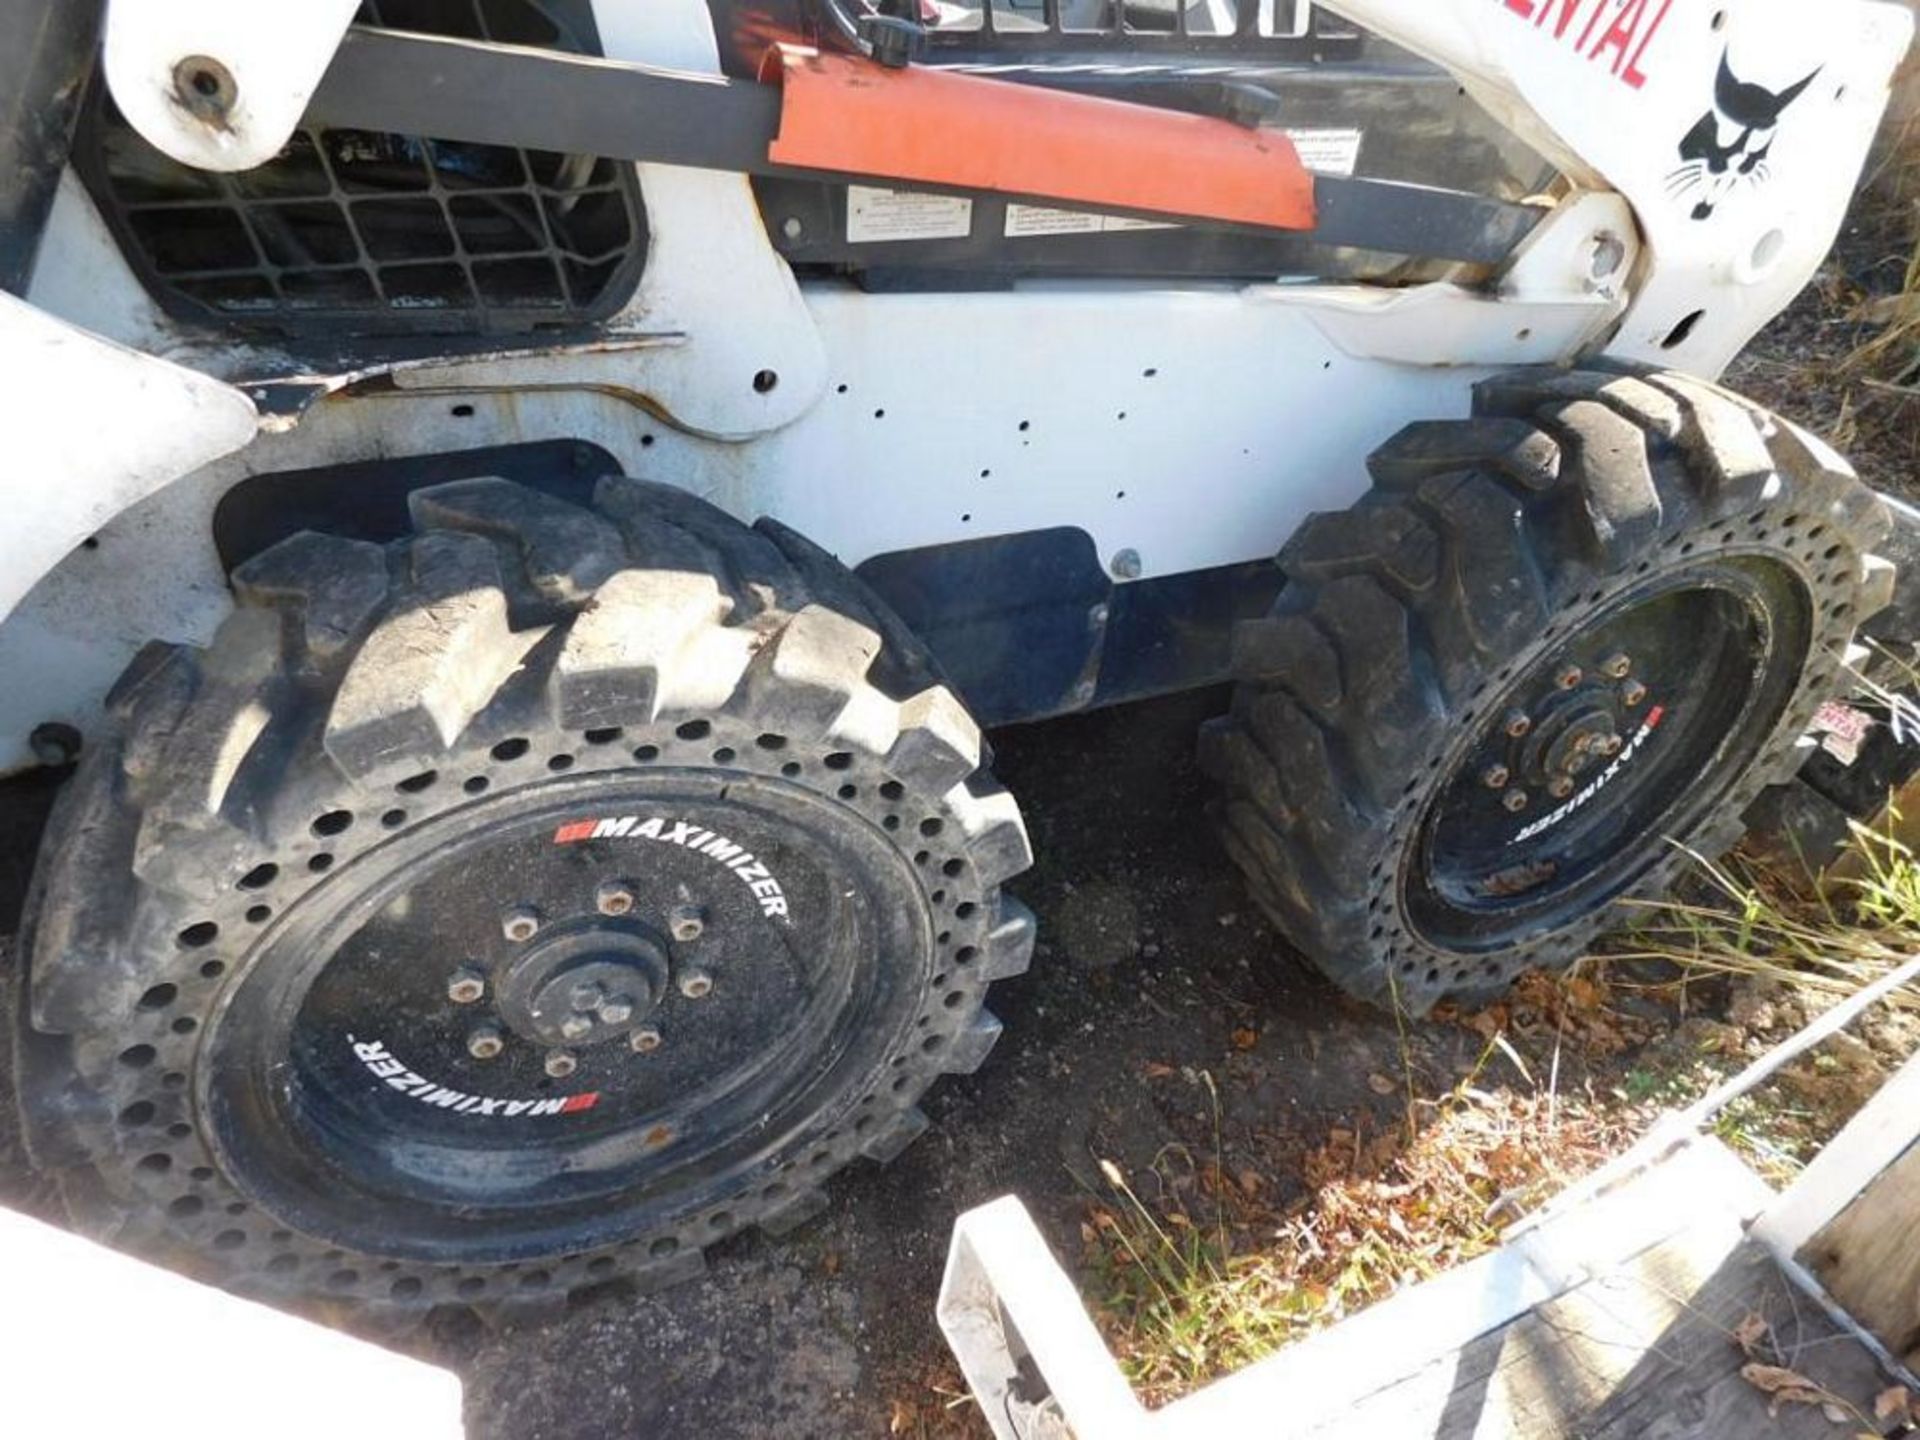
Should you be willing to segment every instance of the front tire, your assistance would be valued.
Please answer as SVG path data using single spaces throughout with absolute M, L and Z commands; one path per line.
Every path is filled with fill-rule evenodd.
M 1202 764 L 1223 786 L 1218 808 L 1227 847 L 1268 915 L 1331 977 L 1356 996 L 1422 1013 L 1441 999 L 1496 994 L 1525 969 L 1570 964 L 1628 902 L 1659 897 L 1692 855 L 1716 856 L 1740 837 L 1743 812 L 1761 790 L 1798 768 L 1796 743 L 1836 680 L 1857 625 L 1891 599 L 1892 569 L 1871 554 L 1889 524 L 1883 507 L 1831 450 L 1794 427 L 1707 385 L 1678 376 L 1532 372 L 1503 375 L 1476 388 L 1474 419 L 1414 425 L 1370 458 L 1374 487 L 1352 510 L 1313 516 L 1279 556 L 1288 583 L 1271 615 L 1238 631 L 1233 710 L 1203 733 Z
M 95 743 L 53 822 L 29 907 L 20 1097 L 33 1145 L 85 1229 L 214 1281 L 275 1300 L 326 1299 L 397 1314 L 542 1301 L 619 1279 L 654 1285 L 698 1270 L 705 1247 L 750 1225 L 781 1233 L 819 1208 L 825 1178 L 859 1158 L 887 1161 L 925 1127 L 916 1100 L 939 1075 L 976 1069 L 1000 1031 L 983 1002 L 989 984 L 1026 968 L 1032 920 L 1000 887 L 1031 859 L 1017 807 L 984 770 L 980 734 L 915 641 L 831 557 L 770 521 L 751 529 L 673 488 L 608 477 L 588 510 L 497 479 L 455 482 L 412 495 L 416 534 L 388 547 L 302 533 L 235 572 L 236 611 L 207 649 L 150 646 L 111 697 L 119 729 Z

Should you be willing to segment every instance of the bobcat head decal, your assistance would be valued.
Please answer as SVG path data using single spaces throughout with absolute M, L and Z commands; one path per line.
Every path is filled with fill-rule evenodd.
M 1768 159 L 1783 113 L 1804 93 L 1821 71 L 1817 70 L 1778 93 L 1740 79 L 1731 68 L 1730 54 L 1723 56 L 1715 87 L 1715 104 L 1682 139 L 1678 150 L 1683 163 L 1668 176 L 1668 190 L 1676 199 L 1700 191 L 1691 215 L 1697 222 L 1707 220 L 1741 181 L 1757 185 L 1769 177 Z

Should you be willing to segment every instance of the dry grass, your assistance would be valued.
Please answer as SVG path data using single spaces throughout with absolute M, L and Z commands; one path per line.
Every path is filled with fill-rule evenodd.
M 1920 376 L 1920 111 L 1905 121 L 1900 134 L 1885 145 L 1883 158 L 1868 179 L 1866 206 L 1877 211 L 1896 242 L 1904 237 L 1911 249 L 1903 281 L 1897 293 L 1863 297 L 1856 310 L 1856 318 L 1881 329 L 1855 348 L 1846 361 L 1844 369 L 1873 386 L 1909 391 Z
M 1847 854 L 1827 874 L 1817 877 L 1782 866 L 1732 860 L 1698 867 L 1709 888 L 1702 899 L 1650 907 L 1648 920 L 1611 953 L 1614 960 L 1649 959 L 1677 963 L 1691 973 L 1749 977 L 1783 987 L 1816 1005 L 1841 999 L 1880 979 L 1920 951 L 1920 864 L 1896 832 L 1900 816 L 1889 810 L 1880 829 L 1856 824 Z M 1892 1004 L 1920 1012 L 1920 994 L 1902 993 Z
M 1496 1017 L 1478 1063 L 1464 1080 L 1436 1098 L 1413 1097 L 1406 1122 L 1368 1135 L 1363 1122 L 1333 1127 L 1301 1164 L 1310 1195 L 1279 1210 L 1268 1204 L 1269 1181 L 1255 1172 L 1227 1173 L 1219 1162 L 1176 1148 L 1163 1152 L 1144 1175 L 1128 1175 L 1110 1161 L 1101 1165 L 1108 1189 L 1092 1201 L 1082 1235 L 1097 1320 L 1133 1384 L 1150 1404 L 1162 1403 L 1413 1284 L 1495 1249 L 1504 1226 L 1618 1151 L 1651 1121 L 1655 1107 L 1608 1095 L 1558 1093 L 1539 1075 L 1520 1089 L 1481 1083 L 1494 1064 L 1524 1066 Z

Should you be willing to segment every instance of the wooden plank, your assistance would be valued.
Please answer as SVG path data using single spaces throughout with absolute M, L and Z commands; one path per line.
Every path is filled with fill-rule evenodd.
M 1462 1440 L 1525 1435 L 1530 1440 L 1709 1440 L 1764 1434 L 1771 1440 L 1830 1440 L 1838 1431 L 1817 1407 L 1789 1407 L 1770 1419 L 1767 1398 L 1739 1374 L 1747 1360 L 1731 1333 L 1748 1314 L 1759 1313 L 1772 1324 L 1787 1363 L 1867 1411 L 1884 1382 L 1870 1356 L 1792 1289 L 1764 1249 L 1743 1238 L 1736 1223 L 1720 1220 L 1697 1226 L 1534 1311 L 1408 1379 L 1390 1386 L 1308 1433 L 1320 1437 L 1372 1434 Z
M 1827 1225 L 1913 1144 L 1920 1126 L 1920 1056 L 1910 1058 L 1825 1147 L 1759 1219 L 1751 1232 L 1779 1257 L 1798 1257 L 1810 1238 Z
M 1915 1143 L 1839 1215 L 1812 1237 L 1798 1257 L 1848 1313 L 1911 1369 L 1920 1366 L 1920 1243 L 1916 1243 L 1916 1229 L 1920 1227 L 1920 1143 Z

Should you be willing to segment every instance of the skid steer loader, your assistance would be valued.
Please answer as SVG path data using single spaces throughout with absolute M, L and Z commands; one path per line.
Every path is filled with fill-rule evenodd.
M 0 540 L 0 771 L 75 765 L 46 834 L 19 944 L 18 1089 L 32 1148 L 83 1229 L 246 1293 L 401 1317 L 681 1278 L 727 1235 L 804 1222 L 834 1171 L 910 1143 L 930 1084 L 983 1063 L 999 1032 L 986 991 L 1029 965 L 1033 921 L 1005 888 L 1031 858 L 1016 800 L 994 782 L 981 728 L 1233 681 L 1233 704 L 1198 737 L 1226 849 L 1281 932 L 1353 994 L 1416 1013 L 1573 959 L 1620 909 L 1736 839 L 1755 797 L 1796 773 L 1800 738 L 1895 584 L 1891 511 L 1819 439 L 1712 382 L 1811 277 L 1837 232 L 1913 26 L 1905 6 L 1867 0 L 544 0 L 9 0 L 0 10 L 0 335 L 8 512 Z

